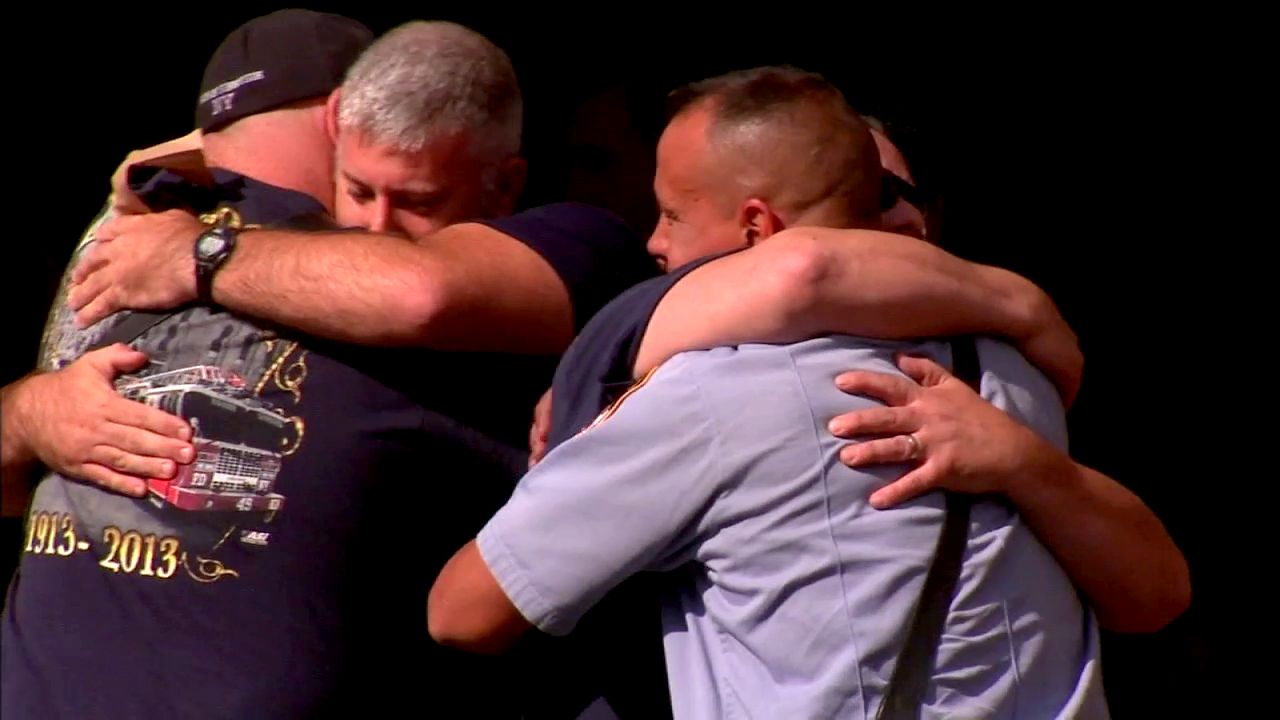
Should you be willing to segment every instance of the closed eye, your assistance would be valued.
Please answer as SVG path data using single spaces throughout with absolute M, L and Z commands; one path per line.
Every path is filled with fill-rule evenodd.
M 355 201 L 362 204 L 373 199 L 374 195 L 373 190 L 367 185 L 344 173 L 344 178 L 346 182 L 346 193 Z

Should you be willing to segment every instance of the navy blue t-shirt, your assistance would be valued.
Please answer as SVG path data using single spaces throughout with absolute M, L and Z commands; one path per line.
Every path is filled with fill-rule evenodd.
M 198 427 L 197 460 L 173 481 L 150 480 L 147 498 L 126 498 L 50 472 L 36 488 L 25 534 L 22 561 L 8 592 L 2 625 L 0 695 L 4 717 L 201 717 L 276 718 L 314 717 L 413 702 L 461 698 L 482 715 L 511 710 L 511 698 L 473 692 L 511 669 L 495 660 L 454 657 L 426 641 L 425 594 L 441 565 L 500 504 L 523 467 L 522 448 L 534 400 L 551 381 L 551 359 L 354 348 L 298 335 L 215 308 L 193 305 L 145 332 L 134 344 L 150 356 L 150 367 L 122 383 L 122 392 L 186 416 Z M 561 204 L 493 224 L 541 253 L 560 274 L 582 319 L 629 283 L 625 248 L 640 246 L 623 224 L 587 206 Z M 198 212 L 229 203 L 250 223 L 269 223 L 323 209 L 309 196 L 220 171 L 212 190 L 198 190 L 164 172 L 139 191 L 155 207 L 185 206 Z M 64 307 L 65 281 L 41 349 L 44 369 L 57 369 L 81 355 L 122 313 L 81 333 Z M 613 261 L 618 267 L 597 275 L 592 263 Z M 92 244 L 92 226 L 76 253 Z

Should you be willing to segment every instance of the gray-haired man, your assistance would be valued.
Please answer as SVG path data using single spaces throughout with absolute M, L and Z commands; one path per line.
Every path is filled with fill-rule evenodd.
M 202 183 L 165 171 L 134 179 L 133 191 L 159 218 L 195 228 L 175 245 L 139 246 L 142 262 L 186 294 L 178 311 L 134 327 L 145 316 L 127 311 L 75 328 L 70 306 L 55 306 L 39 373 L 4 390 L 5 487 L 41 462 L 68 455 L 46 452 L 69 439 L 59 428 L 101 408 L 75 389 L 110 398 L 118 370 L 137 373 L 121 382 L 121 394 L 154 407 L 113 397 L 109 407 L 159 408 L 181 417 L 168 466 L 149 463 L 157 448 L 143 440 L 129 454 L 81 455 L 43 475 L 32 498 L 20 567 L 3 614 L 3 714 L 7 717 L 313 717 L 428 700 L 415 693 L 424 674 L 441 693 L 463 695 L 477 714 L 515 713 L 516 697 L 477 692 L 492 682 L 492 666 L 442 661 L 423 631 L 422 612 L 432 568 L 443 564 L 452 537 L 463 538 L 508 491 L 524 460 L 510 447 L 521 443 L 534 399 L 550 380 L 551 359 L 531 356 L 372 349 L 341 344 L 229 311 L 220 301 L 225 276 L 255 253 L 249 226 L 316 222 L 335 214 L 341 224 L 359 225 L 358 203 L 337 204 L 334 195 L 335 90 L 347 66 L 373 39 L 366 28 L 348 18 L 290 9 L 254 19 L 232 33 L 209 61 L 196 114 L 210 171 Z M 462 221 L 508 211 L 511 200 L 484 170 L 509 159 L 469 152 L 451 117 L 436 113 L 419 122 L 454 139 L 448 153 L 428 139 L 415 149 L 407 126 L 392 145 L 355 144 L 343 157 L 376 152 L 375 165 L 453 170 L 452 199 L 431 214 L 439 224 L 458 223 L 425 250 L 402 238 L 350 233 L 290 236 L 304 245 L 303 259 L 325 247 L 354 248 L 356 264 L 365 251 L 416 249 L 453 271 L 449 254 L 488 248 L 484 261 L 505 261 L 507 298 L 554 299 L 561 336 L 650 267 L 634 237 L 616 220 L 595 209 L 560 205 L 477 224 Z M 489 83 L 508 93 L 514 78 L 503 55 L 458 26 L 410 25 L 385 39 L 394 48 L 407 38 L 446 53 L 453 46 L 458 73 L 494 73 L 464 86 L 469 92 Z M 271 257 L 260 280 L 267 287 L 314 279 L 282 256 Z M 96 221 L 77 250 L 95 262 L 108 255 L 103 227 Z M 115 462 L 114 475 L 92 478 L 124 493 L 77 481 L 82 464 Z M 331 315 L 322 293 L 290 297 L 311 314 Z M 484 100 L 447 85 L 436 94 L 485 110 Z M 137 437 L 107 434 L 85 444 L 132 446 Z M 554 231 L 564 222 L 580 230 L 573 238 Z M 85 287 L 71 282 L 62 289 L 73 297 Z M 518 291 L 522 283 L 533 283 L 535 298 Z

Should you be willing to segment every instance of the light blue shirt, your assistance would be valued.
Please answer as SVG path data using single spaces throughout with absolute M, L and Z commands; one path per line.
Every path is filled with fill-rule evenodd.
M 830 417 L 877 403 L 840 392 L 832 381 L 839 372 L 856 369 L 895 373 L 894 351 L 924 352 L 950 367 L 950 349 L 945 343 L 900 344 L 837 336 L 788 345 L 747 345 L 679 355 L 664 365 L 602 421 L 555 449 L 519 483 L 514 495 L 477 536 L 480 552 L 502 588 L 526 619 L 551 635 L 568 633 L 585 611 L 628 575 L 647 570 L 676 570 L 670 596 L 664 602 L 665 651 L 674 712 L 686 718 L 867 718 L 878 709 L 926 575 L 945 512 L 938 492 L 881 512 L 867 504 L 873 491 L 905 473 L 905 465 L 850 470 L 837 457 L 844 443 L 825 429 Z M 973 508 L 965 560 L 939 652 L 926 716 L 998 718 L 1106 718 L 1095 620 L 1058 564 L 1006 503 L 985 499 Z M 1065 415 L 1054 388 L 1008 345 L 980 340 L 983 396 L 1065 450 Z

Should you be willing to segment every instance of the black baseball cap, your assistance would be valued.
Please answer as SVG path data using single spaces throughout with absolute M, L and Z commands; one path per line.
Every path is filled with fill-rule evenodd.
M 285 9 L 252 19 L 231 32 L 216 49 L 205 69 L 196 110 L 196 125 L 206 133 L 237 120 L 284 104 L 327 94 L 341 85 L 347 69 L 373 39 L 373 32 L 360 22 L 340 15 L 301 9 Z

